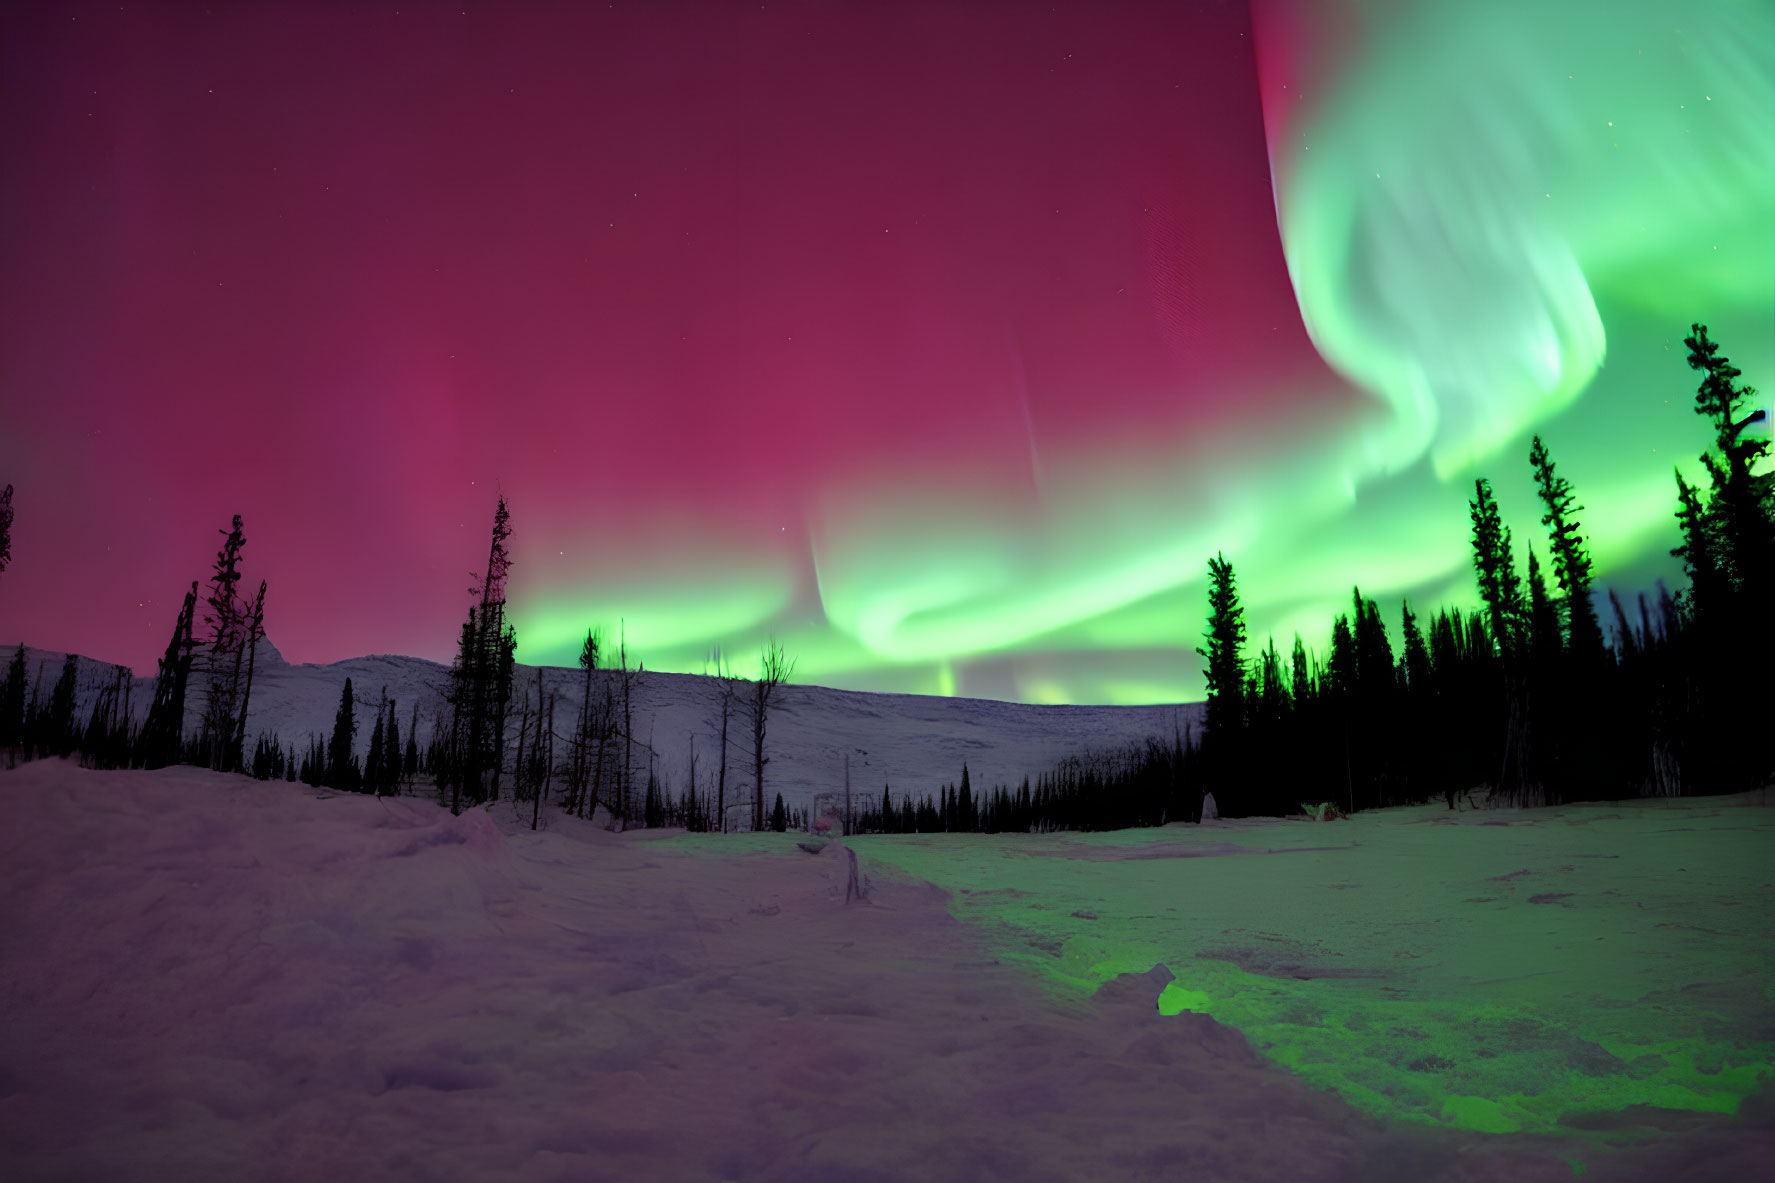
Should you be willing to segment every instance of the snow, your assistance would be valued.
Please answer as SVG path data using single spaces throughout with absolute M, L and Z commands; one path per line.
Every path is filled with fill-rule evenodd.
M 942 784 L 959 782 L 965 761 L 976 792 L 1038 776 L 1066 758 L 1158 739 L 1165 743 L 1202 722 L 1202 703 L 1152 706 L 1047 706 L 972 699 L 858 692 L 789 683 L 779 688 L 769 717 L 765 808 L 779 791 L 790 808 L 811 808 L 816 792 L 842 793 L 847 755 L 855 797 L 878 802 L 886 784 L 898 803 L 906 792 L 935 798 Z M 395 701 L 403 737 L 417 702 L 420 744 L 425 744 L 441 711 L 447 667 L 420 658 L 378 655 L 323 665 L 289 665 L 270 644 L 261 644 L 249 711 L 247 753 L 260 733 L 276 733 L 284 745 L 304 753 L 310 736 L 330 736 L 344 681 L 350 676 L 358 709 L 357 754 L 366 754 L 377 700 L 384 686 Z M 650 743 L 670 795 L 675 798 L 685 786 L 692 736 L 698 748 L 698 777 L 702 790 L 713 795 L 719 730 L 717 685 L 707 676 L 648 672 L 638 675 L 632 688 L 638 763 L 644 773 Z M 556 732 L 569 736 L 583 693 L 583 671 L 546 667 L 544 689 L 557 694 Z M 738 712 L 729 725 L 728 800 L 750 800 L 751 749 Z M 81 721 L 100 687 L 110 683 L 113 667 L 81 658 Z M 60 671 L 62 654 L 27 649 L 28 667 L 47 695 Z M 139 720 L 152 700 L 153 679 L 136 680 L 131 703 Z M 186 728 L 194 729 L 201 709 L 200 676 L 194 675 Z M 518 690 L 535 694 L 536 667 L 518 666 L 515 679 Z M 599 670 L 599 685 L 615 682 L 616 674 Z M 0 650 L 0 659 L 9 660 L 14 648 Z M 749 817 L 736 809 L 729 818 Z
M 957 915 L 993 934 L 995 952 L 1039 974 L 1064 995 L 1084 997 L 1112 976 L 1163 962 L 1181 978 L 1158 1001 L 1162 1012 L 1200 1011 L 1245 1031 L 1268 1056 L 1376 1114 L 1487 1131 L 1553 1132 L 1578 1124 L 1610 1123 L 1627 1106 L 1729 1114 L 1763 1086 L 1775 1057 L 1775 938 L 1767 919 L 1775 903 L 1775 810 L 1758 794 L 1452 813 L 1443 805 L 1369 811 L 1336 821 L 1249 819 L 1105 834 L 1027 835 L 999 843 L 962 834 L 852 840 L 864 855 L 954 893 Z
M 568 818 L 534 834 L 506 803 L 454 817 L 421 799 L 373 799 L 184 769 L 96 773 L 45 760 L 0 773 L 0 1014 L 0 1174 L 7 1178 L 1023 1180 L 1101 1179 L 1478 1180 L 1598 1180 L 1757 1179 L 1775 1158 L 1770 1106 L 1752 1097 L 1737 1116 L 1658 1113 L 1665 1134 L 1628 1115 L 1548 1135 L 1493 1135 L 1370 1114 L 1266 1058 L 1210 1013 L 1160 1014 L 1160 1000 L 1226 988 L 1225 964 L 1189 956 L 1192 947 L 1259 948 L 1227 921 L 1292 939 L 1344 911 L 1319 948 L 1278 947 L 1267 964 L 1233 958 L 1241 972 L 1284 983 L 1283 964 L 1370 968 L 1409 944 L 1395 926 L 1455 911 L 1444 889 L 1480 871 L 1523 922 L 1564 928 L 1566 939 L 1612 932 L 1632 903 L 1586 904 L 1613 889 L 1652 911 L 1642 937 L 1688 959 L 1646 957 L 1618 994 L 1659 988 L 1669 1023 L 1683 1021 L 1683 987 L 1768 969 L 1768 906 L 1767 813 L 1745 801 L 1655 803 L 1519 826 L 1439 825 L 1428 811 L 1323 824 L 1228 822 L 1115 835 L 845 839 L 804 854 L 805 835 L 614 834 Z M 1163 953 L 1163 967 L 1124 947 L 1120 975 L 1096 992 L 1035 970 L 1037 955 L 1073 968 L 1078 983 L 1108 975 L 1071 943 L 1097 924 Z M 1473 953 L 1423 979 L 1317 976 L 1296 984 L 1357 993 L 1403 984 L 1434 994 L 1483 967 Z M 1653 839 L 1646 818 L 1679 823 L 1675 867 L 1635 865 Z M 1425 944 L 1428 960 L 1514 930 L 1499 919 Z M 1563 873 L 1544 863 L 1562 846 L 1624 856 Z M 1769 1018 L 1710 995 L 1691 1006 L 1725 1024 Z M 861 852 L 868 901 L 844 903 L 850 850 Z M 1060 956 L 1027 945 L 1048 913 Z M 1542 997 L 1497 993 L 1496 1007 L 1538 1007 Z M 1527 902 L 1556 884 L 1574 894 L 1550 905 Z M 1422 880 L 1422 901 L 1396 894 Z M 1694 931 L 1657 927 L 1680 916 Z

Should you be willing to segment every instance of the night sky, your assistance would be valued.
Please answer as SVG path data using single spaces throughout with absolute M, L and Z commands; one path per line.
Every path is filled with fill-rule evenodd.
M 1398 602 L 1473 604 L 1465 506 L 1475 474 L 1492 474 L 1519 540 L 1541 537 L 1525 454 L 1537 430 L 1577 489 L 1603 581 L 1630 593 L 1675 575 L 1672 465 L 1694 472 L 1706 438 L 1679 340 L 1700 319 L 1761 391 L 1775 386 L 1775 17 L 1769 4 L 1607 3 L 573 4 L 6 5 L 0 20 L 0 482 L 15 484 L 14 562 L 0 579 L 0 638 L 153 668 L 188 582 L 203 575 L 231 513 L 245 516 L 247 580 L 267 579 L 269 637 L 294 662 L 388 652 L 449 659 L 500 490 L 516 526 L 510 596 L 521 661 L 571 664 L 587 625 L 619 630 L 650 669 L 698 670 L 722 646 L 744 673 L 770 633 L 797 658 L 796 681 L 1046 701 L 1144 702 L 1199 698 L 1206 558 L 1220 550 L 1235 562 L 1255 633 L 1321 647 L 1354 582 L 1397 624 Z

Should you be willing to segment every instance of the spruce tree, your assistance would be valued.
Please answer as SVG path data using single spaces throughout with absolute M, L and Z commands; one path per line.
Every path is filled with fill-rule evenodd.
M 516 643 L 515 630 L 504 623 L 505 586 L 511 562 L 507 546 L 512 533 L 508 505 L 501 495 L 494 515 L 486 570 L 470 593 L 476 597 L 459 637 L 458 654 L 452 668 L 447 698 L 452 708 L 451 733 L 438 774 L 440 791 L 449 786 L 452 812 L 460 812 L 464 796 L 471 805 L 497 797 L 504 746 L 504 722 L 511 695 Z
M 1353 591 L 1354 631 L 1357 665 L 1357 682 L 1360 694 L 1372 704 L 1384 699 L 1394 680 L 1394 665 L 1390 642 L 1375 601 L 1362 596 L 1358 586 Z
M 1528 650 L 1532 665 L 1543 672 L 1551 670 L 1563 646 L 1558 608 L 1550 596 L 1533 545 L 1528 548 L 1528 601 L 1527 616 Z
M 71 653 L 65 656 L 60 675 L 52 691 L 45 724 L 38 741 L 40 752 L 64 757 L 71 755 L 78 741 L 75 722 L 75 703 L 77 684 L 78 658 Z
M 663 804 L 661 791 L 657 775 L 650 766 L 643 802 L 643 825 L 649 828 L 657 828 L 663 824 Z
M 1686 606 L 1697 622 L 1704 624 L 1725 616 L 1732 598 L 1732 584 L 1725 566 L 1725 555 L 1718 522 L 1702 490 L 1688 483 L 1678 469 L 1675 474 L 1679 498 L 1678 518 L 1683 540 L 1682 545 L 1672 549 L 1671 554 L 1682 559 L 1689 586 L 1686 598 Z
M 490 716 L 487 727 L 492 740 L 488 763 L 491 773 L 487 798 L 497 801 L 504 762 L 507 718 L 512 698 L 515 679 L 515 652 L 517 641 L 514 625 L 503 623 L 503 599 L 498 606 L 498 618 L 501 623 L 496 635 L 493 662 L 493 682 L 490 695 Z
M 420 771 L 420 755 L 417 743 L 417 715 L 418 703 L 416 699 L 411 711 L 404 758 L 402 764 L 402 781 L 410 787 Z
M 36 758 L 46 722 L 42 702 L 43 664 L 39 663 L 36 670 L 24 716 L 22 746 L 27 760 Z
M 21 643 L 10 661 L 4 683 L 0 685 L 0 749 L 11 750 L 21 744 L 24 728 L 25 691 L 28 677 L 25 645 Z
M 1510 532 L 1501 522 L 1501 515 L 1488 480 L 1480 478 L 1475 481 L 1476 496 L 1469 504 L 1475 567 L 1482 599 L 1486 606 L 1490 636 L 1501 654 L 1511 657 L 1518 649 L 1522 608 L 1520 579 L 1514 566 Z
M 1756 784 L 1775 774 L 1775 764 L 1767 744 L 1743 744 L 1732 737 L 1762 729 L 1775 713 L 1775 680 L 1751 671 L 1766 663 L 1767 645 L 1754 639 L 1775 597 L 1775 471 L 1767 468 L 1770 441 L 1746 435 L 1747 429 L 1767 416 L 1762 408 L 1753 409 L 1757 392 L 1739 382 L 1741 371 L 1722 355 L 1703 325 L 1695 324 L 1686 340 L 1688 366 L 1702 375 L 1695 397 L 1695 410 L 1714 427 L 1714 448 L 1700 457 L 1712 488 L 1696 489 L 1677 476 L 1684 544 L 1677 550 L 1690 574 L 1691 682 L 1687 745 L 1691 773 L 1681 779 L 1688 783 Z
M 470 719 L 479 709 L 477 689 L 482 685 L 480 661 L 478 606 L 471 604 L 466 621 L 459 632 L 458 651 L 450 671 L 446 698 L 451 708 L 451 722 L 447 737 L 433 737 L 439 752 L 432 765 L 441 792 L 447 785 L 450 791 L 450 807 L 453 814 L 460 812 L 463 793 L 470 775 Z
M 1346 697 L 1355 694 L 1359 681 L 1359 663 L 1356 640 L 1347 615 L 1340 613 L 1334 620 L 1327 664 L 1329 688 L 1335 694 Z
M 1259 658 L 1259 675 L 1257 679 L 1258 709 L 1273 720 L 1281 720 L 1292 707 L 1289 685 L 1284 673 L 1283 661 L 1271 636 Z
M 1341 613 L 1334 620 L 1327 665 L 1327 681 L 1331 706 L 1336 712 L 1327 722 L 1335 728 L 1336 763 L 1341 764 L 1348 808 L 1354 810 L 1354 751 L 1361 743 L 1352 735 L 1359 723 L 1358 697 L 1361 672 L 1358 640 L 1347 616 Z
M 1538 494 L 1545 509 L 1541 523 L 1549 529 L 1550 559 L 1558 585 L 1563 593 L 1560 608 L 1568 651 L 1582 662 L 1591 662 L 1602 654 L 1603 642 L 1599 620 L 1591 596 L 1593 567 L 1576 514 L 1584 507 L 1577 503 L 1568 480 L 1560 476 L 1539 434 L 1533 437 L 1530 455 Z
M 364 791 L 380 796 L 383 792 L 384 760 L 384 713 L 378 709 L 372 731 L 369 747 L 363 767 L 362 784 Z
M 1402 652 L 1398 664 L 1397 681 L 1401 706 L 1395 727 L 1396 761 L 1403 772 L 1405 782 L 1419 792 L 1431 792 L 1444 778 L 1439 775 L 1439 754 L 1433 751 L 1432 735 L 1440 722 L 1429 649 L 1417 616 L 1406 601 L 1401 602 Z
M 1244 725 L 1245 662 L 1243 655 L 1246 633 L 1243 610 L 1240 604 L 1232 564 L 1219 554 L 1208 562 L 1210 578 L 1207 649 L 1198 648 L 1197 653 L 1206 659 L 1207 723 L 1209 734 L 1218 737 L 1217 742 L 1234 740 Z
M 0 572 L 4 572 L 11 559 L 11 529 L 14 518 L 14 512 L 12 504 L 13 487 L 9 482 L 0 493 Z
M 1694 399 L 1696 413 L 1706 418 L 1715 429 L 1715 450 L 1700 457 L 1714 485 L 1706 512 L 1714 519 L 1718 545 L 1713 562 L 1724 571 L 1733 596 L 1751 612 L 1762 611 L 1775 599 L 1775 469 L 1757 469 L 1770 455 L 1771 441 L 1745 435 L 1746 429 L 1767 417 L 1765 409 L 1755 406 L 1756 390 L 1737 381 L 1743 375 L 1709 338 L 1706 326 L 1696 323 L 1684 343 L 1688 348 L 1687 365 L 1703 375 Z
M 1413 694 L 1423 695 L 1429 692 L 1431 666 L 1430 655 L 1416 616 L 1409 607 L 1408 601 L 1402 601 L 1402 623 L 1403 653 L 1401 662 L 1406 684 Z
M 359 791 L 360 775 L 353 751 L 356 729 L 352 681 L 347 677 L 343 687 L 331 739 L 326 751 L 323 783 L 330 787 L 346 791 Z
M 401 738 L 395 701 L 391 699 L 388 705 L 388 721 L 385 730 L 385 742 L 382 765 L 383 775 L 378 789 L 379 795 L 395 795 L 399 793 L 402 774 L 402 757 Z
M 787 817 L 783 800 L 780 791 L 775 796 L 774 806 L 771 815 L 771 830 L 780 833 L 787 832 Z
M 248 626 L 248 612 L 236 593 L 241 555 L 245 542 L 241 515 L 233 515 L 231 529 L 219 531 L 225 539 L 214 560 L 204 620 L 210 631 L 204 646 L 204 669 L 209 678 L 200 742 L 213 769 L 232 772 L 240 761 L 233 745 L 238 732 L 237 713 Z
M 180 761 L 183 736 L 184 709 L 195 644 L 194 634 L 198 584 L 194 581 L 185 597 L 174 631 L 164 655 L 159 661 L 155 693 L 139 739 L 140 763 L 146 769 L 156 769 Z
M 1306 703 L 1314 697 L 1315 689 L 1312 676 L 1310 660 L 1300 635 L 1296 632 L 1290 656 L 1290 699 L 1297 707 Z

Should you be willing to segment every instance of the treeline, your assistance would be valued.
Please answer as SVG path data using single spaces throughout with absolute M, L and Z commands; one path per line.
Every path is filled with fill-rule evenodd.
M 1767 782 L 1772 770 L 1771 747 L 1760 739 L 1775 711 L 1775 680 L 1768 676 L 1767 640 L 1758 630 L 1775 598 L 1775 481 L 1759 468 L 1771 445 L 1745 434 L 1765 413 L 1750 406 L 1755 394 L 1698 323 L 1685 341 L 1689 366 L 1702 374 L 1694 407 L 1714 428 L 1714 446 L 1701 457 L 1709 485 L 1692 487 L 1678 470 L 1676 509 L 1689 588 L 1626 608 L 1611 590 L 1607 627 L 1596 609 L 1593 565 L 1579 515 L 1585 509 L 1538 435 L 1528 451 L 1546 537 L 1519 552 L 1487 478 L 1478 478 L 1469 507 L 1470 540 L 1482 611 L 1439 610 L 1425 625 L 1406 602 L 1400 607 L 1401 652 L 1395 653 L 1376 602 L 1354 589 L 1349 613 L 1336 616 L 1324 659 L 1296 639 L 1285 657 L 1271 640 L 1251 658 L 1233 567 L 1220 555 L 1209 562 L 1208 716 L 1201 763 L 1223 814 L 1291 813 L 1307 797 L 1333 796 L 1346 810 L 1458 796 L 1480 785 L 1527 804 L 1640 796 L 1729 792 Z
M 1169 746 L 1157 740 L 1068 758 L 1033 780 L 1026 775 L 1017 787 L 1000 784 L 976 795 L 965 762 L 959 784 L 944 784 L 935 795 L 893 797 L 891 785 L 884 785 L 880 798 L 868 798 L 851 810 L 844 829 L 852 834 L 1007 833 L 1110 830 L 1200 821 L 1204 804 L 1199 779 L 1191 774 L 1197 751 L 1180 732 Z
M 80 685 L 80 658 L 68 654 L 58 679 L 47 689 L 21 644 L 0 682 L 0 757 L 8 761 L 75 756 L 91 768 L 152 768 L 183 764 L 349 792 L 392 796 L 426 787 L 455 812 L 506 798 L 531 805 L 531 823 L 541 825 L 543 805 L 615 825 L 680 826 L 699 831 L 805 827 L 806 811 L 785 808 L 780 793 L 767 816 L 765 792 L 770 712 L 795 663 L 774 640 L 764 645 L 757 678 L 738 678 L 716 659 L 717 707 L 708 728 L 716 747 L 713 775 L 698 776 L 697 735 L 690 736 L 690 774 L 675 794 L 659 771 L 660 757 L 634 708 L 645 667 L 631 664 L 625 640 L 618 638 L 614 666 L 599 677 L 607 652 L 600 629 L 588 628 L 579 661 L 584 681 L 578 710 L 571 720 L 557 716 L 559 693 L 537 669 L 534 684 L 517 684 L 515 628 L 504 619 L 512 518 L 503 496 L 496 506 L 486 572 L 478 578 L 427 744 L 419 741 L 419 702 L 412 702 L 405 725 L 385 686 L 374 704 L 360 699 L 349 676 L 344 680 L 332 730 L 299 747 L 271 732 L 258 735 L 248 758 L 246 731 L 261 642 L 266 639 L 265 581 L 249 601 L 239 591 L 246 536 L 238 514 L 226 531 L 206 589 L 195 580 L 183 599 L 143 719 L 131 708 L 135 679 L 127 666 L 105 667 L 106 681 L 97 691 Z M 0 564 L 11 561 L 11 485 L 0 496 Z

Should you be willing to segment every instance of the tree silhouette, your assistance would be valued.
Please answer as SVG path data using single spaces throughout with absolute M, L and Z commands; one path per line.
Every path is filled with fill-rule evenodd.
M 1557 475 L 1556 467 L 1539 434 L 1533 437 L 1530 455 L 1538 494 L 1545 509 L 1541 522 L 1548 527 L 1551 563 L 1562 594 L 1559 610 L 1563 619 L 1567 650 L 1582 664 L 1591 665 L 1602 656 L 1603 642 L 1599 621 L 1590 593 L 1594 570 L 1576 514 L 1583 507 L 1577 503 L 1568 480 Z
M 515 630 L 504 623 L 504 590 L 511 562 L 506 545 L 511 536 L 510 515 L 504 496 L 499 497 L 494 517 L 486 569 L 469 591 L 477 598 L 459 635 L 458 652 L 451 670 L 447 699 L 452 708 L 451 734 L 438 775 L 440 791 L 448 784 L 452 811 L 459 813 L 465 796 L 470 805 L 497 798 L 504 747 L 505 718 L 512 690 L 516 640 Z
M 186 596 L 164 656 L 159 660 L 155 694 L 139 740 L 139 761 L 144 768 L 154 769 L 178 762 L 181 755 L 185 704 L 195 645 L 194 631 L 199 585 L 194 580 Z
M 262 580 L 254 600 L 244 617 L 246 658 L 246 671 L 232 745 L 237 768 L 244 749 L 244 740 L 256 667 L 256 653 L 259 643 L 265 639 L 264 605 L 267 588 L 266 582 Z
M 380 780 L 377 786 L 377 795 L 395 795 L 399 793 L 402 768 L 401 738 L 395 701 L 391 699 L 388 704 L 387 721 Z
M 230 529 L 220 531 L 225 539 L 214 560 L 204 620 L 210 631 L 202 649 L 204 670 L 208 680 L 200 743 L 211 768 L 221 771 L 234 771 L 241 761 L 233 743 L 239 731 L 237 715 L 250 615 L 236 593 L 241 555 L 246 542 L 240 515 L 234 515 Z
M 567 772 L 566 808 L 575 813 L 582 807 L 581 801 L 589 786 L 592 763 L 591 754 L 596 741 L 594 729 L 594 675 L 598 665 L 601 637 L 597 629 L 588 627 L 577 662 L 584 673 L 581 703 L 575 724 Z
M 24 732 L 25 690 L 28 678 L 25 646 L 21 642 L 9 663 L 5 680 L 0 685 L 0 748 L 10 752 L 21 744 Z
M 1204 635 L 1208 646 L 1196 650 L 1205 660 L 1207 711 L 1205 750 L 1212 757 L 1210 779 L 1213 788 L 1221 793 L 1223 808 L 1231 771 L 1241 756 L 1247 715 L 1244 647 L 1247 633 L 1232 564 L 1219 553 L 1207 563 L 1210 576 L 1208 630 Z
M 1475 481 L 1475 498 L 1469 503 L 1475 567 L 1482 599 L 1486 606 L 1490 636 L 1501 654 L 1513 655 L 1517 648 L 1522 610 L 1520 579 L 1514 566 L 1510 530 L 1502 525 L 1500 512 L 1488 479 L 1480 478 Z
M 9 482 L 0 493 L 0 572 L 4 572 L 11 559 L 11 529 L 14 518 L 12 500 L 14 489 Z
M 1208 562 L 1210 581 L 1207 647 L 1196 650 L 1208 662 L 1205 670 L 1209 734 L 1230 736 L 1238 731 L 1244 720 L 1245 661 L 1243 655 L 1246 633 L 1243 610 L 1240 604 L 1232 564 L 1219 554 Z
M 1531 545 L 1528 550 L 1527 650 L 1532 668 L 1544 676 L 1553 669 L 1563 648 L 1558 607 L 1549 594 L 1536 553 Z
M 767 763 L 766 743 L 769 715 L 776 692 L 793 671 L 794 660 L 787 657 L 782 645 L 773 638 L 766 642 L 761 652 L 759 675 L 751 682 L 750 691 L 741 701 L 741 710 L 749 728 L 752 744 L 754 779 L 752 829 L 760 832 L 765 826 L 764 797 L 764 770 Z
M 1684 543 L 1672 552 L 1682 557 L 1691 582 L 1687 600 L 1690 656 L 1687 669 L 1695 741 L 1672 744 L 1704 779 L 1750 784 L 1774 771 L 1767 745 L 1736 743 L 1731 737 L 1737 730 L 1762 727 L 1775 711 L 1775 682 L 1764 676 L 1746 676 L 1746 629 L 1765 615 L 1775 594 L 1775 471 L 1762 466 L 1769 456 L 1770 442 L 1745 435 L 1746 429 L 1767 417 L 1763 409 L 1750 410 L 1755 390 L 1738 382 L 1741 374 L 1697 322 L 1685 341 L 1688 366 L 1702 375 L 1694 400 L 1695 410 L 1714 426 L 1714 449 L 1700 456 L 1712 488 L 1691 487 L 1678 471 L 1679 519 Z
M 384 687 L 382 699 L 378 704 L 370 741 L 362 771 L 362 790 L 367 792 L 382 796 L 385 752 L 386 687 Z
M 78 664 L 78 657 L 69 653 L 64 659 L 60 675 L 52 691 L 45 722 L 38 739 L 40 753 L 65 757 L 73 753 L 79 741 L 74 719 Z
M 360 775 L 353 751 L 356 729 L 352 680 L 348 676 L 344 684 L 332 734 L 326 752 L 326 768 L 322 783 L 331 787 L 347 791 L 358 791 L 360 787 Z
M 1408 601 L 1402 601 L 1402 628 L 1403 650 L 1400 662 L 1405 684 L 1411 691 L 1421 694 L 1428 692 L 1430 687 L 1430 655 L 1416 615 L 1412 612 Z
M 1738 383 L 1741 373 L 1709 338 L 1706 326 L 1696 323 L 1684 343 L 1688 348 L 1687 365 L 1703 375 L 1695 396 L 1695 410 L 1714 426 L 1717 456 L 1709 452 L 1701 457 L 1713 484 L 1712 499 L 1705 512 L 1716 522 L 1717 548 L 1713 562 L 1725 572 L 1731 592 L 1745 604 L 1766 606 L 1775 595 L 1775 470 L 1757 471 L 1757 465 L 1769 457 L 1771 441 L 1744 435 L 1747 428 L 1767 417 L 1764 408 L 1749 409 L 1756 397 L 1754 388 Z

